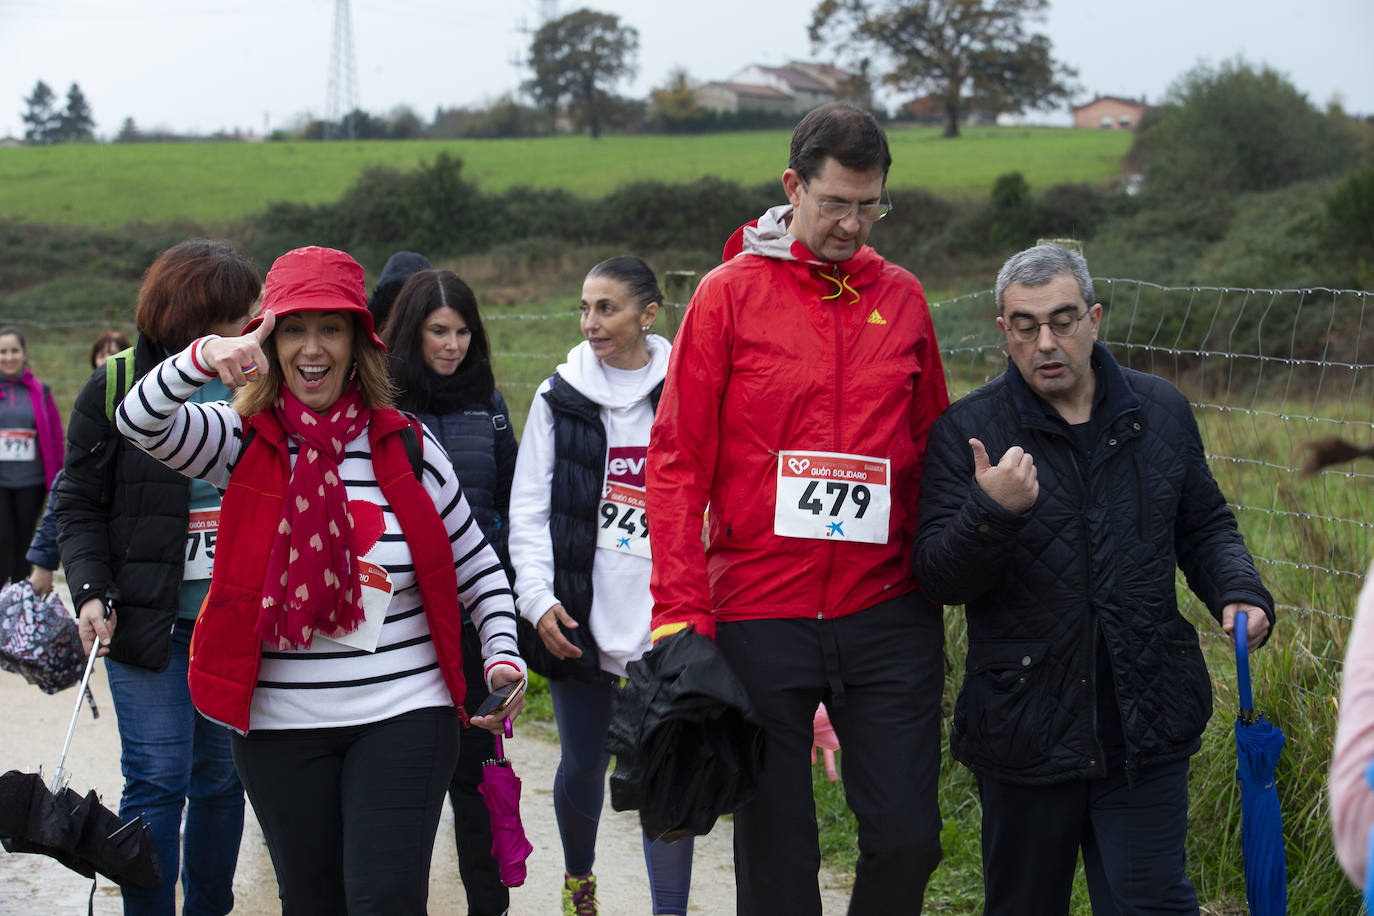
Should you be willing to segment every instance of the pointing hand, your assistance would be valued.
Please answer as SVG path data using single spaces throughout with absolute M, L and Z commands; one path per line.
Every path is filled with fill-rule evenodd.
M 198 356 L 207 368 L 217 373 L 226 386 L 235 389 L 246 385 L 260 374 L 266 375 L 267 361 L 261 345 L 272 333 L 275 323 L 274 313 L 265 310 L 259 326 L 243 336 L 214 338 L 203 343 Z

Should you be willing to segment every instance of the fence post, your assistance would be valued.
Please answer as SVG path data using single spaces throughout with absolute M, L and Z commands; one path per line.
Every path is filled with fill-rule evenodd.
M 659 332 L 670 339 L 674 339 L 688 303 L 697 286 L 698 276 L 694 270 L 666 270 L 663 274 L 663 291 L 667 315 L 663 315 Z

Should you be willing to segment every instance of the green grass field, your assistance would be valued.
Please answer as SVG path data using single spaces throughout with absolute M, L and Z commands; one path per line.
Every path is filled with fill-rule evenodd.
M 334 200 L 370 165 L 408 170 L 444 151 L 463 157 L 466 174 L 487 192 L 513 187 L 564 188 L 580 195 L 600 196 L 630 181 L 684 182 L 710 175 L 726 176 L 747 185 L 777 180 L 785 167 L 789 133 L 783 130 L 690 136 L 613 136 L 594 141 L 580 135 L 511 140 L 71 145 L 0 150 L 0 215 L 32 221 L 114 227 L 129 221 L 157 222 L 182 219 L 210 227 L 235 220 L 277 201 L 320 203 Z M 1046 128 L 973 128 L 955 142 L 941 139 L 937 128 L 909 128 L 890 131 L 894 163 L 889 181 L 896 187 L 922 187 L 938 192 L 987 193 L 998 174 L 1020 170 L 1034 189 L 1061 182 L 1106 183 L 1117 176 L 1132 136 L 1125 132 Z

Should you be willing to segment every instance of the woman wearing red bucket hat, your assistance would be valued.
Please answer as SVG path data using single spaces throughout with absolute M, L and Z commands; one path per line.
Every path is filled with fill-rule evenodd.
M 445 791 L 456 762 L 463 691 L 460 602 L 477 625 L 489 689 L 526 676 L 516 645 L 512 594 L 500 563 L 474 521 L 447 456 L 430 434 L 395 409 L 383 352 L 366 305 L 362 268 L 344 252 L 312 246 L 283 254 L 266 276 L 263 313 L 238 338 L 205 337 L 166 361 L 137 385 L 118 409 L 119 430 L 161 462 L 225 489 L 211 588 L 192 641 L 189 684 L 199 712 L 231 727 L 234 760 L 269 845 L 285 913 L 425 913 L 430 856 Z M 232 405 L 186 403 L 199 386 L 216 376 L 236 391 Z M 500 728 L 500 721 L 474 720 L 479 727 Z

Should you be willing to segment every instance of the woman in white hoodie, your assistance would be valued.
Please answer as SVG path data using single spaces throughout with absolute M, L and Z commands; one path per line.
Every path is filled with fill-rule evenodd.
M 518 610 L 538 633 L 531 667 L 548 677 L 562 751 L 554 787 L 554 805 L 565 857 L 564 913 L 579 916 L 596 913 L 596 887 L 592 867 L 609 757 L 604 748 L 610 718 L 613 685 L 650 646 L 650 541 L 644 509 L 645 464 L 651 426 L 672 348 L 667 340 L 650 332 L 663 299 L 653 272 L 640 258 L 621 256 L 598 263 L 585 278 L 581 300 L 581 328 L 586 338 L 536 391 L 524 430 L 511 489 L 509 548 L 515 572 Z M 686 914 L 693 843 L 655 843 L 643 839 L 655 914 Z

